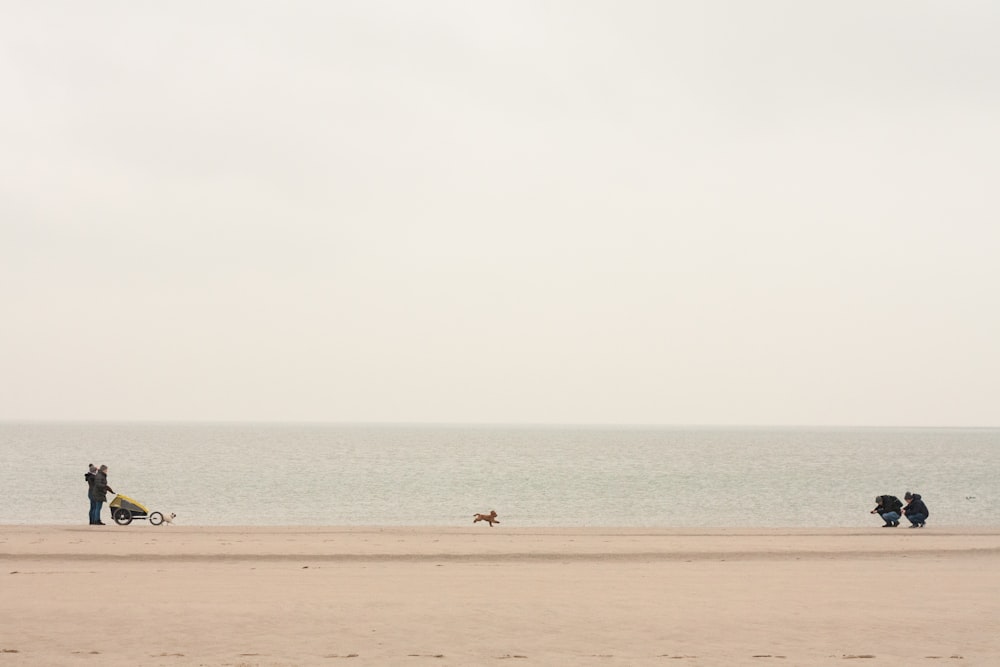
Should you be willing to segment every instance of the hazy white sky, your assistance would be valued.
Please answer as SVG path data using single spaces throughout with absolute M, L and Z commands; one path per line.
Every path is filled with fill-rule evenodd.
M 22 2 L 0 4 L 0 419 L 167 419 L 711 424 L 1000 425 L 1000 2 L 766 2 L 416 2 Z

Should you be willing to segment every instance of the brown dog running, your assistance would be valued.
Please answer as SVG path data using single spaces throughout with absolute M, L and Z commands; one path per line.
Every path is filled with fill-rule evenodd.
M 491 528 L 494 523 L 500 523 L 497 518 L 497 514 L 495 509 L 488 514 L 476 514 L 475 513 L 473 523 L 481 521 L 485 521 L 489 523 Z

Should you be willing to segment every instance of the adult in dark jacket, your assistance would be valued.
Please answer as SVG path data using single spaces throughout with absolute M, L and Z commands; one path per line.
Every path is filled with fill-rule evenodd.
M 885 522 L 884 527 L 898 527 L 903 504 L 897 497 L 890 495 L 882 495 L 875 498 L 876 506 L 870 513 L 879 515 Z
M 926 520 L 929 516 L 929 511 L 922 499 L 920 494 L 913 494 L 906 492 L 903 498 L 908 501 L 903 510 L 904 514 L 911 523 L 910 528 L 924 527 Z
M 84 476 L 85 480 L 88 484 L 88 498 L 90 503 L 89 514 L 89 521 L 90 525 L 94 525 L 99 521 L 98 506 L 94 498 L 94 486 L 98 469 L 91 463 L 88 470 Z
M 107 473 L 108 469 L 107 465 L 101 465 L 96 474 L 91 498 L 96 504 L 95 516 L 96 520 L 95 525 L 105 525 L 100 519 L 101 506 L 107 501 L 107 492 L 114 493 L 113 489 L 107 484 Z

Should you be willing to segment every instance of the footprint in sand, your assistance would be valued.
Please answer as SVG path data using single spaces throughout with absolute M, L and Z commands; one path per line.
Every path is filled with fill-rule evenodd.
M 19 650 L 15 649 L 8 649 L 4 648 L 6 649 L 0 649 L 0 653 L 19 653 Z
M 870 654 L 860 654 L 856 655 L 852 654 L 850 655 L 844 655 L 842 659 L 872 659 L 877 656 Z
M 787 657 L 783 655 L 760 654 L 751 656 L 754 658 L 767 658 L 784 659 Z
M 444 654 L 408 654 L 408 657 L 423 657 L 444 658 Z
M 513 654 L 507 654 L 502 656 L 498 656 L 497 659 L 523 659 L 528 657 L 525 655 Z
M 696 659 L 698 656 L 681 655 L 677 655 L 663 654 L 657 657 L 662 657 L 670 659 Z
M 342 656 L 338 654 L 331 654 L 323 656 L 325 658 L 355 658 L 360 656 L 356 653 L 351 653 Z

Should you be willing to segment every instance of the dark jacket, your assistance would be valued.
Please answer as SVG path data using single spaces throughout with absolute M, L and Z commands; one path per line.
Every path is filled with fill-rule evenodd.
M 905 513 L 908 515 L 922 515 L 929 518 L 929 511 L 921 498 L 921 494 L 913 494 L 910 501 L 905 508 Z
M 897 497 L 890 495 L 883 495 L 878 497 L 875 512 L 880 515 L 892 512 L 901 513 L 903 503 Z
M 91 499 L 100 502 L 107 502 L 107 492 L 114 493 L 113 489 L 108 485 L 106 473 L 99 471 L 95 474 L 94 484 L 92 488 Z
M 93 491 L 96 477 L 96 473 L 88 471 L 84 476 L 85 480 L 88 484 L 88 497 L 93 498 Z

